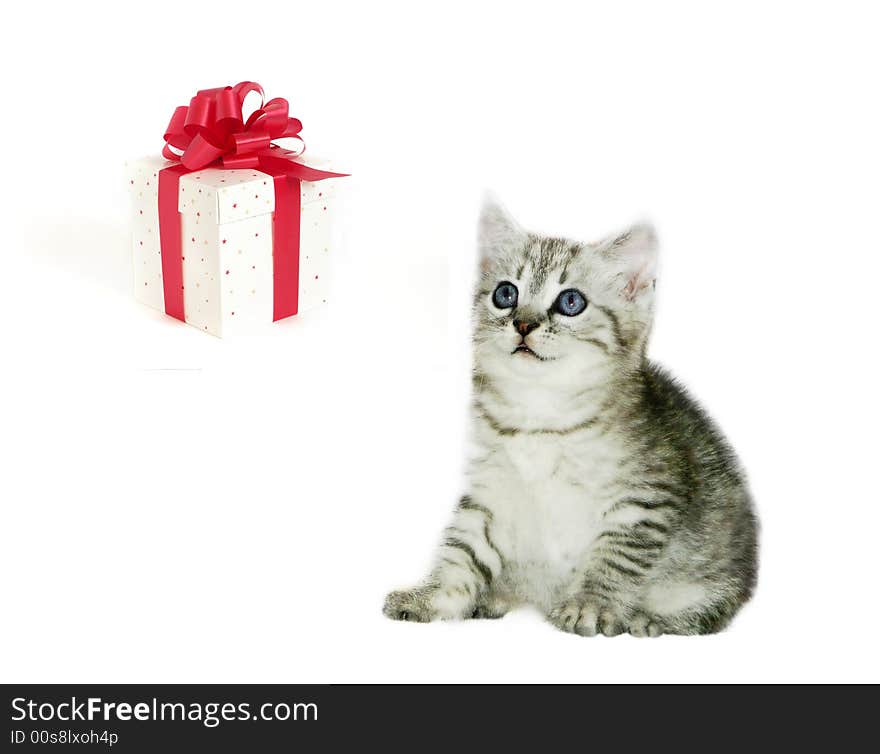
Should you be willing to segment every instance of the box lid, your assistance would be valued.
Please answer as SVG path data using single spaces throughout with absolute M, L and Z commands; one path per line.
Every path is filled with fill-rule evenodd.
M 181 176 L 178 198 L 178 209 L 180 213 L 195 214 L 218 223 L 232 222 L 272 212 L 275 208 L 272 177 L 255 169 L 231 169 L 208 168 Z M 150 190 L 157 196 L 158 171 L 176 164 L 157 156 L 125 163 L 130 189 L 139 191 Z M 333 179 L 315 182 L 302 181 L 301 200 L 303 206 L 313 202 L 330 199 L 335 192 Z M 295 160 L 319 169 L 332 170 L 327 160 L 308 158 Z

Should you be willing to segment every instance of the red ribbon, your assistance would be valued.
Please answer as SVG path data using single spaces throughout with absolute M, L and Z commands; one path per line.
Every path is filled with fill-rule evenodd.
M 304 148 L 296 152 L 279 147 L 271 140 L 292 137 L 300 141 L 301 121 L 289 116 L 288 101 L 279 97 L 264 103 L 262 86 L 253 82 L 242 82 L 234 86 L 201 90 L 191 100 L 189 106 L 176 107 L 164 136 L 163 156 L 179 164 L 160 171 L 158 189 L 160 240 L 166 314 L 184 321 L 183 255 L 178 204 L 179 179 L 183 174 L 212 166 L 229 169 L 244 168 L 257 169 L 274 177 L 275 213 L 273 217 L 273 265 L 274 321 L 296 314 L 298 308 L 301 181 L 317 181 L 346 174 L 318 170 L 294 161 Z M 243 116 L 244 99 L 252 92 L 259 93 L 262 105 L 245 120 Z

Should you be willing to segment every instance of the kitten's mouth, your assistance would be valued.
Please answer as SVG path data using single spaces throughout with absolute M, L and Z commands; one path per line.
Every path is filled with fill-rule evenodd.
M 511 355 L 515 355 L 521 353 L 528 357 L 532 357 L 540 361 L 545 361 L 554 360 L 547 357 L 543 357 L 535 352 L 523 342 L 518 345 L 515 348 L 511 353 Z

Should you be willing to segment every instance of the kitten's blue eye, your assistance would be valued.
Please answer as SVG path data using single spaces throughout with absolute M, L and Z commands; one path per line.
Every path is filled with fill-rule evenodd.
M 518 298 L 518 290 L 515 285 L 509 282 L 501 282 L 496 288 L 493 294 L 493 302 L 496 307 L 502 309 L 511 308 L 516 306 Z
M 575 316 L 583 312 L 587 306 L 587 302 L 582 293 L 575 289 L 569 289 L 561 292 L 557 298 L 555 305 L 555 310 L 566 316 Z

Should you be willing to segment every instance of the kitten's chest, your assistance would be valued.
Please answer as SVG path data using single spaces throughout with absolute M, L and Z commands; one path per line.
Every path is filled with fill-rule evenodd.
M 610 481 L 609 470 L 615 465 L 607 450 L 565 436 L 547 435 L 518 435 L 503 439 L 492 454 L 490 461 L 474 470 L 475 493 L 486 495 L 494 513 L 493 536 L 504 553 L 517 588 L 533 600 L 549 596 L 543 593 L 568 583 L 591 543 L 599 533 Z

